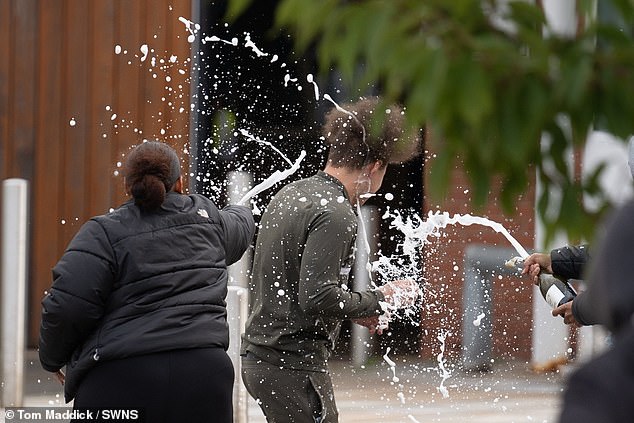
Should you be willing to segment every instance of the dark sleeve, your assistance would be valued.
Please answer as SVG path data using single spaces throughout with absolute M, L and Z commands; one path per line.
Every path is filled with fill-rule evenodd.
M 74 350 L 78 348 L 95 328 L 103 313 L 106 302 L 111 291 L 114 279 L 114 264 L 112 248 L 101 225 L 92 219 L 81 228 L 53 270 L 53 283 L 51 288 L 46 294 L 42 302 L 42 313 L 39 342 L 39 356 L 43 369 L 50 371 L 57 371 L 69 362 Z
M 353 292 L 343 288 L 339 282 L 342 265 L 350 253 L 352 244 L 355 238 L 355 230 L 350 227 L 348 222 L 328 213 L 324 213 L 315 219 L 308 234 L 302 256 L 300 273 L 299 298 L 300 307 L 309 315 L 319 315 L 344 319 L 375 316 L 382 312 L 379 302 L 384 300 L 383 295 L 378 291 Z
M 583 325 L 592 325 L 601 323 L 601 314 L 596 312 L 599 310 L 590 299 L 592 294 L 588 295 L 588 291 L 582 291 L 574 299 L 572 303 L 572 311 L 573 315 L 578 322 Z
M 551 251 L 551 259 L 553 274 L 558 277 L 568 280 L 569 279 L 582 279 L 586 263 L 590 260 L 590 255 L 589 250 L 587 245 L 582 245 L 580 246 L 567 246 L 555 249 Z
M 250 209 L 244 206 L 230 205 L 220 211 L 220 216 L 225 235 L 224 239 L 227 265 L 231 265 L 240 259 L 251 243 L 255 232 L 255 224 L 253 216 Z

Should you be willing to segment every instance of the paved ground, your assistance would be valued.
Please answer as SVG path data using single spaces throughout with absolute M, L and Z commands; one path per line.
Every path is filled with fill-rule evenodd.
M 441 377 L 434 363 L 420 363 L 411 358 L 392 358 L 396 364 L 393 369 L 379 356 L 364 368 L 356 369 L 346 362 L 336 361 L 331 365 L 341 423 L 406 423 L 427 422 L 468 423 L 556 422 L 565 375 L 559 373 L 536 374 L 523 362 L 496 362 L 492 371 L 487 373 L 467 373 L 449 368 L 451 376 L 442 383 L 447 390 L 448 396 L 444 398 L 441 392 Z M 41 369 L 34 353 L 30 352 L 27 359 L 25 393 L 25 406 L 64 406 L 60 385 Z M 249 404 L 249 423 L 261 423 L 265 421 L 257 405 L 251 400 Z
M 559 410 L 561 393 L 564 378 L 562 374 L 537 374 L 531 371 L 526 363 L 499 363 L 488 373 L 466 373 L 455 370 L 444 383 L 449 395 L 445 399 L 439 390 L 442 379 L 433 364 L 409 363 L 394 359 L 396 366 L 393 371 L 386 362 L 377 362 L 362 369 L 354 369 L 348 363 L 338 362 L 331 364 L 341 422 L 388 423 L 445 422 L 449 423 L 544 422 L 556 422 Z M 249 423 L 265 422 L 259 409 L 251 406 L 249 410 Z M 395 375 L 399 381 L 394 381 Z

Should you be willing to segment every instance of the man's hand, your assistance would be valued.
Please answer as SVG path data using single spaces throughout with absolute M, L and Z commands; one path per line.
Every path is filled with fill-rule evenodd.
M 376 334 L 382 335 L 384 327 L 380 326 L 379 320 L 379 316 L 373 316 L 369 317 L 353 319 L 352 320 L 353 323 L 363 326 L 369 329 L 370 334 Z
M 564 319 L 564 323 L 572 325 L 578 327 L 582 326 L 575 318 L 572 312 L 572 304 L 574 300 L 563 304 L 560 306 L 552 310 L 552 314 L 554 317 L 558 316 L 562 316 Z
M 550 254 L 542 253 L 535 253 L 524 259 L 523 266 L 522 274 L 528 274 L 532 278 L 534 283 L 537 285 L 539 284 L 539 274 L 542 272 L 550 274 L 554 273 L 553 272 L 551 259 Z
M 377 289 L 383 293 L 386 302 L 398 308 L 404 308 L 412 306 L 421 294 L 421 290 L 417 283 L 411 280 L 397 280 L 389 282 Z

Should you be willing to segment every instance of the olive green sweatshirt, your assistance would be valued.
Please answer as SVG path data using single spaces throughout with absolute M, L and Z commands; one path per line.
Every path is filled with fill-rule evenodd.
M 385 300 L 379 291 L 352 292 L 347 285 L 353 257 L 353 252 L 357 230 L 357 219 L 347 193 L 339 180 L 323 172 L 319 172 L 313 176 L 287 185 L 274 196 L 262 217 L 257 240 L 249 292 L 250 311 L 240 353 L 249 351 L 265 361 L 287 368 L 318 371 L 326 371 L 328 359 L 334 347 L 343 320 L 381 314 L 379 302 Z

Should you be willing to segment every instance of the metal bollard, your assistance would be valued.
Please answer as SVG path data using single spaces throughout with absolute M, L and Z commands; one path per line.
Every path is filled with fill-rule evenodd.
M 246 192 L 248 192 L 252 184 L 252 178 L 250 174 L 246 172 L 233 171 L 229 173 L 227 178 L 228 184 L 228 197 L 227 199 L 229 204 L 238 204 L 238 202 Z M 244 254 L 240 260 L 229 267 L 229 285 L 239 286 L 245 288 L 248 286 L 248 279 L 251 268 L 251 259 L 252 253 L 249 248 Z
M 369 274 L 365 266 L 371 258 L 371 254 L 376 250 L 377 216 L 377 211 L 376 207 L 368 206 L 361 207 L 361 215 L 357 218 L 363 220 L 363 225 L 359 225 L 359 232 L 356 245 L 357 251 L 354 272 L 355 291 L 364 291 L 370 288 Z M 370 343 L 372 339 L 367 328 L 352 323 L 351 338 L 351 358 L 353 366 L 360 367 L 366 364 L 370 354 Z M 368 251 L 364 240 L 367 240 L 371 251 Z M 365 228 L 368 233 L 362 233 L 361 228 Z
M 244 331 L 246 320 L 248 316 L 248 300 L 247 289 L 236 286 L 229 286 L 226 300 L 227 306 L 227 319 L 229 327 L 230 343 L 229 348 L 227 352 L 233 364 L 235 372 L 233 394 L 233 406 L 234 422 L 239 423 L 246 423 L 248 420 L 248 395 L 246 389 L 241 380 L 241 362 L 240 351 L 241 335 Z
M 19 407 L 23 405 L 24 373 L 26 326 L 27 225 L 28 217 L 28 184 L 26 180 L 20 179 L 8 179 L 3 182 L 2 193 L 2 273 L 0 298 L 2 302 L 0 355 L 2 362 L 2 376 L 3 386 L 1 402 L 3 407 Z
M 233 405 L 234 423 L 246 423 L 248 419 L 248 404 L 249 396 L 241 378 L 241 359 L 240 354 L 241 336 L 245 329 L 246 320 L 248 316 L 248 281 L 251 265 L 251 251 L 247 250 L 241 259 L 229 267 L 229 282 L 227 298 L 227 317 L 230 335 L 230 345 L 227 351 L 233 364 L 235 373 L 233 395 Z M 228 176 L 228 202 L 235 205 L 250 188 L 252 184 L 252 176 L 246 172 L 231 172 Z

